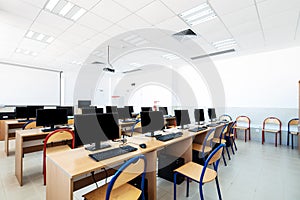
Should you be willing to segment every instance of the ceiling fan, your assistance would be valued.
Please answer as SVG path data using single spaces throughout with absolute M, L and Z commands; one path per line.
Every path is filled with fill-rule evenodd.
M 96 61 L 91 64 L 96 64 L 105 65 L 105 68 L 104 66 L 103 71 L 114 73 L 115 71 L 115 70 L 111 64 L 110 63 L 110 55 L 109 46 L 108 44 L 107 51 L 108 51 L 107 58 L 107 63 L 105 63 L 97 61 Z

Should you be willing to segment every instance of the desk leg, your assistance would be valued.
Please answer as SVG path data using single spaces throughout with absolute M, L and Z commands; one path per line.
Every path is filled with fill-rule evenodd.
M 9 156 L 9 136 L 8 129 L 9 129 L 7 124 L 5 124 L 4 130 L 5 144 L 5 149 L 4 150 L 6 154 L 6 156 Z
M 21 186 L 22 186 L 23 170 L 23 147 L 22 149 L 23 144 L 22 137 L 21 138 L 20 134 L 16 134 L 15 155 L 15 174 L 20 185 Z
M 147 152 L 149 153 L 145 154 L 147 161 L 147 165 L 146 169 L 147 173 L 146 174 L 146 178 L 148 181 L 148 199 L 157 199 L 156 196 L 156 191 L 157 187 L 156 180 L 156 171 L 157 155 L 157 151 L 153 151 L 151 152 Z
M 46 192 L 46 200 L 73 200 L 73 181 L 71 177 L 70 177 L 59 167 L 50 159 L 47 158 L 47 170 L 46 177 L 47 175 Z

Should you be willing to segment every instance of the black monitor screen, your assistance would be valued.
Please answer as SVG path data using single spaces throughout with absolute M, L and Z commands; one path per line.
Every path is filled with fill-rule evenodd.
M 91 100 L 78 100 L 78 108 L 80 108 L 89 107 L 91 104 Z
M 119 114 L 119 119 L 122 119 L 131 118 L 131 114 L 130 114 L 128 106 L 126 109 L 126 107 L 124 108 L 117 108 L 118 116 Z
M 188 110 L 174 110 L 176 119 L 177 126 L 183 126 L 191 123 L 190 120 Z
M 67 111 L 66 109 L 40 109 L 38 110 L 37 111 L 37 115 L 36 122 L 37 126 L 51 126 L 53 129 L 54 125 L 59 125 L 68 124 Z
M 116 139 L 120 137 L 119 134 L 118 115 L 116 114 L 86 114 L 82 115 L 75 115 L 74 118 L 75 134 L 76 146 L 80 145 L 81 144 L 88 144 L 95 143 L 96 145 L 100 145 L 100 142 L 106 141 L 110 139 L 112 140 Z
M 133 106 L 125 106 L 126 109 L 129 109 L 129 112 L 132 119 L 132 113 L 134 113 L 134 111 Z
M 44 106 L 27 106 L 27 110 L 28 114 L 27 112 L 28 116 L 26 117 L 31 118 L 36 118 L 37 114 L 37 110 L 42 109 L 44 109 Z
M 208 115 L 210 119 L 211 120 L 216 119 L 216 115 L 215 108 L 208 108 Z
M 141 107 L 141 111 L 143 112 L 148 111 L 152 111 L 152 107 Z
M 0 112 L 0 120 L 13 119 L 17 118 L 16 117 L 16 113 L 14 112 Z
M 168 111 L 167 107 L 159 107 L 159 111 L 162 111 L 163 113 L 163 115 L 168 115 Z
M 161 130 L 164 126 L 164 122 L 163 113 L 160 111 L 151 111 L 147 112 L 141 112 L 141 119 L 142 133 L 144 133 L 151 132 L 153 135 L 154 131 L 156 131 Z
M 92 107 L 88 108 L 82 108 L 82 114 L 93 114 L 97 113 L 98 114 L 102 114 L 103 112 L 103 108 L 99 108 Z
M 117 113 L 117 106 L 106 106 L 106 113 Z
M 27 113 L 27 107 L 16 107 L 15 111 L 16 113 L 16 118 L 20 119 L 21 118 L 27 118 L 28 114 Z
M 73 116 L 74 115 L 73 106 L 58 106 L 55 108 L 60 109 L 67 109 L 67 115 L 69 116 Z
M 201 122 L 205 121 L 204 112 L 204 110 L 202 109 L 196 109 L 194 110 L 195 122 Z

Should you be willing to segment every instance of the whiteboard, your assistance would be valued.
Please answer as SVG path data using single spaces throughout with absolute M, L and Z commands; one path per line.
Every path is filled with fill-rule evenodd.
M 0 63 L 0 88 L 1 92 L 0 99 L 0 104 L 7 105 L 60 105 L 60 73 L 57 71 L 50 71 L 18 66 L 14 65 Z

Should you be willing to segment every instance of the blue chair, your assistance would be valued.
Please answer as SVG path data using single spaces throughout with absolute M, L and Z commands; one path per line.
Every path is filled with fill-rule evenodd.
M 289 146 L 289 141 L 290 137 L 289 137 L 291 134 L 291 140 L 292 150 L 294 147 L 294 143 L 293 138 L 294 134 L 296 137 L 299 133 L 298 129 L 299 119 L 300 118 L 293 118 L 295 119 L 291 119 L 288 123 L 287 141 L 287 146 Z
M 226 125 L 225 123 L 222 129 L 218 138 L 213 138 L 213 142 L 217 144 L 216 145 L 222 144 L 226 144 L 226 140 L 222 138 L 225 138 L 225 133 L 227 130 L 227 128 L 229 124 L 227 123 Z M 224 153 L 224 152 L 223 150 L 222 155 L 223 161 L 225 165 L 226 167 L 227 165 L 225 158 Z M 226 148 L 227 153 L 230 160 L 230 158 L 229 151 L 227 146 L 225 146 Z
M 110 182 L 82 196 L 87 200 L 96 199 L 103 199 L 107 200 L 114 199 L 131 199 L 129 200 L 138 199 L 141 195 L 141 199 L 143 200 L 145 199 L 144 190 L 144 186 L 146 171 L 146 167 L 147 163 L 144 155 L 139 155 L 129 160 L 122 165 L 114 175 Z M 141 190 L 129 184 L 128 182 L 139 176 L 140 174 L 142 178 L 141 183 Z
M 224 115 L 219 116 L 219 121 L 229 121 L 227 122 L 232 121 L 232 117 L 231 116 L 227 114 L 222 114 Z
M 26 121 L 28 122 L 24 124 L 22 128 L 24 130 L 36 128 L 40 128 L 36 126 L 36 120 L 28 120 L 30 121 Z
M 218 194 L 220 200 L 222 199 L 221 195 L 221 191 L 219 185 L 217 174 L 219 163 L 223 150 L 224 144 L 220 144 L 208 157 L 205 162 L 203 166 L 193 162 L 189 162 L 182 166 L 174 170 L 174 200 L 176 200 L 176 178 L 178 174 L 185 176 L 187 181 L 186 196 L 187 198 L 189 195 L 189 181 L 192 180 L 198 183 L 199 183 L 200 199 L 204 200 L 203 189 L 202 187 L 204 183 L 206 183 L 210 182 L 214 180 L 216 181 L 217 190 Z M 213 169 L 208 168 L 208 165 L 210 165 L 213 164 Z

